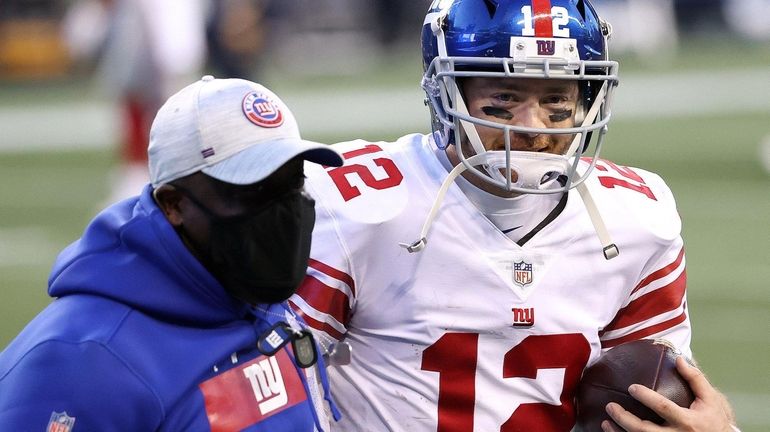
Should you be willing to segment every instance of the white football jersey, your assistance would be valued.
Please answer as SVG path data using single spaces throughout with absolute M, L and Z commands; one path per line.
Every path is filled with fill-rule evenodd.
M 412 254 L 398 244 L 415 242 L 447 172 L 437 158 L 431 136 L 408 135 L 393 143 L 354 141 L 335 145 L 345 158 L 345 166 L 335 168 L 306 163 L 307 190 L 316 200 L 316 220 L 308 277 L 291 301 L 317 332 L 323 345 L 344 339 L 353 348 L 350 364 L 329 366 L 332 393 L 344 416 L 336 431 L 570 431 L 575 421 L 574 395 L 583 370 L 605 350 L 623 342 L 643 338 L 665 337 L 689 357 L 690 329 L 685 296 L 686 276 L 680 220 L 669 187 L 655 174 L 601 160 L 586 183 L 621 255 L 608 261 L 578 192 L 572 190 L 540 229 L 521 246 L 502 233 L 466 197 L 455 184 L 451 186 L 430 229 L 425 250 Z

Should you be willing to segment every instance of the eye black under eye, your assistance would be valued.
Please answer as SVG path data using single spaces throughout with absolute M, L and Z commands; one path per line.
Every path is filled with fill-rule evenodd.
M 572 117 L 573 111 L 569 109 L 564 109 L 566 110 L 561 110 L 557 111 L 549 116 L 549 120 L 553 122 L 560 122 L 565 121 L 570 118 Z
M 510 120 L 514 117 L 509 111 L 499 108 L 490 106 L 486 106 L 481 109 L 486 115 L 495 117 L 501 119 L 506 120 Z

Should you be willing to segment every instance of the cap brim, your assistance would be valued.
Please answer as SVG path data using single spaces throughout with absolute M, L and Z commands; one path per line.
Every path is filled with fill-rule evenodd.
M 254 145 L 228 158 L 201 170 L 205 174 L 223 182 L 242 185 L 257 183 L 270 175 L 294 157 L 299 156 L 308 161 L 329 166 L 340 166 L 344 163 L 342 156 L 328 145 L 305 140 L 289 139 L 279 139 Z

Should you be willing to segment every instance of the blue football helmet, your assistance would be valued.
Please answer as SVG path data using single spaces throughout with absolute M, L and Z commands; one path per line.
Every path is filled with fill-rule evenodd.
M 523 193 L 552 193 L 565 191 L 583 182 L 595 165 L 611 115 L 610 105 L 617 83 L 618 62 L 608 61 L 607 44 L 611 31 L 610 25 L 601 19 L 587 0 L 434 0 L 427 14 L 422 29 L 422 50 L 424 73 L 422 84 L 431 111 L 432 125 L 437 144 L 441 148 L 467 140 L 467 145 L 456 145 L 456 152 L 464 167 L 487 182 L 508 190 Z M 533 78 L 541 79 L 576 80 L 579 84 L 580 98 L 572 127 L 536 128 L 502 124 L 471 116 L 464 102 L 461 81 L 465 77 Z M 511 150 L 511 135 L 517 133 L 530 134 L 562 134 L 570 137 L 571 144 L 564 155 Z M 499 129 L 505 137 L 505 150 L 485 150 L 475 125 Z M 589 168 L 577 173 L 579 159 L 588 157 L 591 162 Z

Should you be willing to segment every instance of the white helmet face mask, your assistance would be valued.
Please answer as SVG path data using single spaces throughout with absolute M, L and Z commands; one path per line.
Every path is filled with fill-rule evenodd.
M 598 19 L 592 8 L 581 0 L 551 0 L 551 12 L 543 22 L 552 27 L 543 32 L 542 14 L 533 14 L 534 0 L 515 0 L 499 5 L 495 11 L 474 11 L 484 2 L 441 1 L 437 0 L 426 17 L 423 33 L 423 54 L 426 70 L 422 82 L 431 110 L 436 141 L 441 149 L 454 144 L 457 156 L 466 169 L 487 183 L 509 191 L 521 193 L 556 193 L 568 190 L 585 181 L 595 164 L 610 120 L 612 95 L 618 83 L 616 62 L 606 60 L 606 42 L 610 32 L 609 25 Z M 475 117 L 469 114 L 458 80 L 469 77 L 481 77 L 507 79 L 569 80 L 579 82 L 580 94 L 574 126 L 558 128 L 536 128 L 499 123 Z M 570 136 L 571 143 L 563 154 L 511 150 L 511 138 L 514 134 Z M 476 126 L 500 130 L 504 140 L 504 150 L 486 150 Z M 488 22 L 470 24 L 462 17 L 469 14 L 476 18 L 489 16 Z M 577 170 L 580 158 L 590 158 L 589 168 L 579 174 Z M 471 41 L 477 36 L 488 40 Z

